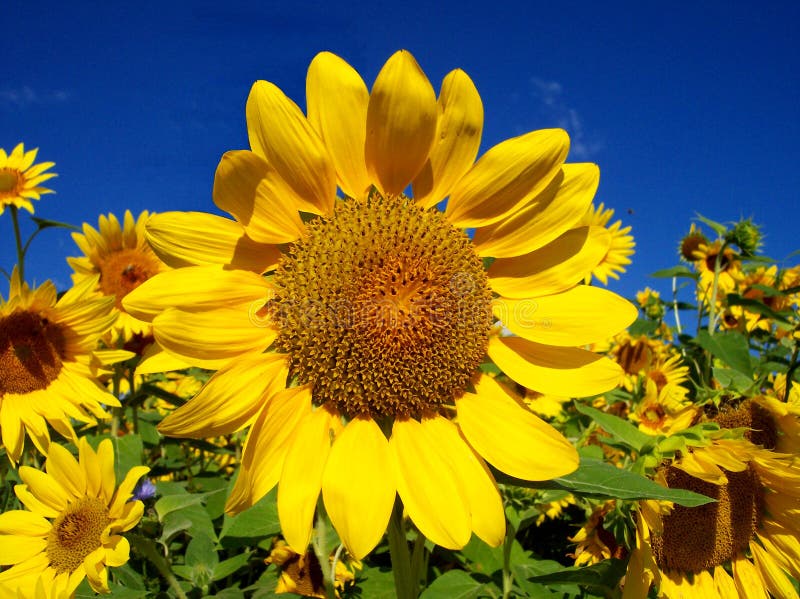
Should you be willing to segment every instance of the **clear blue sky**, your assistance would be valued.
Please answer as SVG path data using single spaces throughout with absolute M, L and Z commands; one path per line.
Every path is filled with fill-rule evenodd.
M 558 126 L 568 129 L 574 143 L 568 160 L 598 162 L 602 177 L 596 200 L 615 208 L 623 222 L 631 225 L 638 245 L 632 268 L 612 288 L 627 295 L 654 282 L 647 273 L 675 264 L 675 247 L 696 211 L 722 222 L 750 215 L 766 229 L 766 252 L 779 260 L 798 248 L 796 211 L 800 186 L 800 47 L 797 36 L 799 2 L 556 3 L 550 2 L 239 2 L 5 2 L 0 40 L 0 146 L 10 150 L 18 141 L 40 149 L 40 160 L 54 160 L 59 177 L 50 182 L 57 191 L 36 204 L 37 217 L 96 225 L 99 213 L 180 210 L 214 211 L 210 191 L 217 162 L 225 150 L 247 147 L 243 104 L 254 79 L 272 80 L 303 108 L 306 66 L 318 51 L 330 49 L 357 68 L 369 86 L 386 58 L 399 48 L 410 49 L 437 89 L 446 72 L 460 66 L 473 78 L 482 97 L 486 115 L 482 149 L 529 130 Z M 34 244 L 27 265 L 30 280 L 54 279 L 61 289 L 69 285 L 69 271 L 64 256 L 80 254 L 67 233 L 49 229 Z M 9 214 L 0 217 L 0 264 L 7 269 L 15 261 Z

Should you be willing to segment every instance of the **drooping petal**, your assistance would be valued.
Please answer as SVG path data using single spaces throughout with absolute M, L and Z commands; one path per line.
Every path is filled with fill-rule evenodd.
M 366 164 L 375 184 L 383 194 L 400 194 L 419 172 L 427 159 L 436 133 L 437 119 L 436 97 L 432 86 L 412 55 L 408 51 L 400 50 L 390 57 L 377 76 L 371 92 L 368 105 L 365 154 Z
M 622 369 L 616 362 L 588 351 L 577 348 L 547 346 L 516 337 L 495 337 L 490 340 L 487 352 L 491 360 L 513 380 L 529 389 L 543 393 L 563 396 L 584 397 L 602 393 L 616 387 L 622 380 Z
M 246 105 L 246 115 L 249 139 L 252 150 L 268 162 L 293 191 L 292 201 L 299 210 L 321 215 L 329 215 L 332 211 L 336 195 L 336 175 L 324 144 L 295 103 L 273 84 L 265 81 L 257 81 L 252 87 Z
M 128 313 L 137 318 L 149 322 L 167 309 L 174 308 L 190 311 L 212 310 L 219 307 L 263 300 L 271 293 L 271 287 L 262 277 L 252 272 L 237 270 L 225 270 L 218 266 L 191 266 L 161 273 L 149 279 L 124 297 L 123 306 Z
M 545 480 L 563 476 L 575 470 L 579 463 L 577 451 L 559 432 L 518 403 L 497 381 L 486 375 L 482 375 L 475 384 L 475 393 L 466 393 L 456 401 L 459 427 L 470 444 L 480 455 L 500 470 L 514 477 L 526 480 Z
M 311 537 L 314 513 L 322 485 L 322 478 L 330 451 L 331 443 L 332 414 L 326 408 L 318 408 L 299 422 L 284 461 L 278 489 L 277 504 L 282 533 L 290 547 L 298 553 L 303 554 L 306 550 Z
M 247 426 L 256 416 L 263 405 L 263 396 L 271 389 L 278 390 L 275 386 L 285 387 L 288 370 L 286 355 L 274 353 L 258 354 L 242 357 L 217 371 L 202 388 L 194 398 L 170 414 L 159 424 L 158 429 L 162 434 L 173 437 L 207 438 L 235 432 Z
M 265 159 L 253 152 L 242 150 L 225 152 L 216 170 L 213 190 L 213 200 L 218 207 L 232 214 L 243 227 L 248 237 L 258 242 L 266 244 L 276 244 L 292 242 L 301 237 L 305 229 L 296 207 L 290 200 L 292 196 L 292 189 L 268 163 Z
M 445 454 L 448 446 L 414 419 L 394 421 L 389 447 L 397 479 L 397 490 L 409 516 L 422 533 L 434 543 L 450 549 L 460 549 L 468 542 L 471 534 L 471 518 L 468 499 L 454 469 L 451 465 L 452 457 Z
M 369 95 L 367 88 L 360 76 L 352 67 L 339 57 L 329 52 L 321 52 L 315 56 L 308 69 L 306 88 L 308 120 L 325 144 L 335 168 L 341 189 L 350 197 L 359 198 L 367 191 L 371 183 L 365 161 L 365 149 L 367 114 Z
M 422 418 L 421 424 L 427 431 L 429 436 L 437 440 L 449 461 L 456 478 L 468 501 L 471 518 L 471 527 L 477 536 L 492 547 L 500 546 L 505 538 L 506 525 L 502 499 L 494 478 L 483 461 L 466 442 L 456 425 L 445 417 Z
M 554 241 L 539 249 L 524 255 L 512 258 L 501 258 L 493 261 L 488 270 L 490 285 L 495 292 L 504 297 L 511 298 L 528 298 L 554 294 L 567 290 L 581 281 L 605 256 L 611 241 L 611 235 L 603 227 L 579 227 L 566 232 Z
M 219 368 L 226 364 L 229 360 L 266 349 L 277 336 L 277 331 L 271 326 L 255 319 L 265 301 L 253 304 L 241 304 L 237 306 L 220 308 L 203 312 L 194 312 L 177 309 L 168 309 L 153 320 L 155 338 L 165 350 L 194 365 L 212 368 Z
M 483 106 L 479 95 L 472 81 L 465 72 L 459 69 L 451 72 L 444 78 L 438 101 L 438 111 L 437 132 L 428 159 L 413 183 L 413 192 L 416 201 L 424 208 L 432 207 L 449 194 L 456 182 L 467 172 L 474 162 L 479 149 L 483 125 Z
M 620 296 L 603 288 L 581 285 L 562 293 L 531 299 L 516 299 L 496 298 L 493 303 L 493 313 L 507 328 L 520 337 L 543 344 L 559 346 L 579 346 L 604 340 L 621 331 L 636 319 L 638 311 L 634 305 Z
M 146 226 L 146 239 L 158 257 L 169 266 L 175 268 L 190 266 L 220 265 L 260 273 L 265 272 L 277 264 L 281 254 L 277 246 L 258 243 L 246 236 L 242 225 L 230 219 L 201 212 L 167 212 L 151 215 Z
M 130 549 L 130 545 L 127 539 L 120 535 L 115 535 L 110 538 L 108 543 L 104 547 L 105 550 L 104 561 L 107 566 L 116 567 L 124 565 L 129 559 Z
M 565 131 L 558 128 L 531 132 L 522 136 L 506 140 L 488 150 L 457 184 L 452 191 L 446 211 L 449 221 L 458 227 L 477 227 L 490 225 L 516 212 L 532 198 L 546 188 L 558 173 L 569 149 L 569 138 Z
M 389 443 L 378 425 L 370 418 L 356 418 L 350 421 L 334 441 L 323 475 L 322 492 L 326 510 L 348 552 L 354 559 L 362 559 L 377 545 L 386 530 L 392 510 L 396 493 L 396 481 L 390 458 Z
M 473 243 L 479 255 L 506 258 L 527 254 L 553 241 L 575 225 L 583 217 L 590 206 L 599 182 L 599 168 L 594 163 L 566 163 L 561 166 L 561 173 L 554 177 L 549 186 L 536 196 L 522 209 L 510 216 L 492 225 L 478 228 L 473 236 Z

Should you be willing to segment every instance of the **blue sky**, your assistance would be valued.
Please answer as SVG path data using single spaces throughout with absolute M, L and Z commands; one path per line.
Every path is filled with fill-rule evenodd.
M 10 2 L 4 7 L 0 54 L 4 62 L 0 86 L 0 146 L 10 150 L 18 141 L 40 149 L 40 160 L 54 160 L 59 177 L 50 182 L 57 192 L 37 203 L 37 217 L 96 225 L 99 213 L 184 210 L 214 211 L 210 192 L 217 161 L 225 150 L 247 147 L 243 104 L 254 79 L 272 80 L 303 108 L 306 66 L 319 50 L 332 50 L 352 64 L 370 85 L 385 60 L 398 48 L 411 50 L 437 90 L 445 73 L 459 66 L 471 76 L 482 96 L 486 117 L 482 149 L 530 130 L 563 126 L 572 136 L 571 162 L 590 161 L 600 164 L 601 181 L 596 200 L 616 209 L 616 217 L 632 225 L 638 248 L 631 268 L 612 288 L 628 296 L 646 285 L 665 287 L 647 274 L 676 263 L 675 247 L 696 212 L 724 222 L 748 215 L 765 227 L 767 254 L 780 260 L 798 248 L 795 213 L 800 185 L 800 45 L 796 35 L 800 2 L 609 3 L 463 2 L 437 5 L 431 2 L 280 2 L 217 2 Z M 47 230 L 34 243 L 27 262 L 28 280 L 54 279 L 61 289 L 68 286 L 70 270 L 63 257 L 80 254 L 66 231 Z M 10 217 L 0 216 L 0 265 L 8 269 L 15 260 Z

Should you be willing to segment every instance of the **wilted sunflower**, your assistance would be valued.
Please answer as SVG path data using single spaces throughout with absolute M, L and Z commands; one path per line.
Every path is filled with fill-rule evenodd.
M 722 412 L 716 419 L 723 428 L 748 428 L 745 439 L 722 439 L 688 453 L 659 472 L 668 487 L 688 489 L 718 500 L 698 507 L 675 506 L 669 514 L 640 518 L 637 548 L 629 566 L 628 579 L 633 581 L 653 577 L 661 595 L 671 599 L 687 597 L 715 598 L 772 596 L 781 598 L 798 597 L 789 576 L 800 579 L 800 531 L 796 513 L 800 504 L 800 467 L 795 456 L 798 445 L 798 409 L 777 400 L 760 397 L 744 402 L 734 410 Z M 626 591 L 625 598 L 645 597 L 648 589 L 635 584 L 636 593 Z
M 33 291 L 20 279 L 16 268 L 12 274 L 8 302 L 0 296 L 0 428 L 3 444 L 10 459 L 16 463 L 22 451 L 26 432 L 40 452 L 46 453 L 50 440 L 47 423 L 63 436 L 77 442 L 71 419 L 90 424 L 96 418 L 108 418 L 102 406 L 119 406 L 118 400 L 99 385 L 93 376 L 96 360 L 107 363 L 119 359 L 114 352 L 95 351 L 99 338 L 108 331 L 116 318 L 111 298 L 100 298 L 90 295 L 97 279 L 89 279 L 71 289 L 58 300 L 55 286 L 49 280 Z
M 24 484 L 16 485 L 15 494 L 28 510 L 14 510 L 0 514 L 0 536 L 3 544 L 0 565 L 12 565 L 0 573 L 0 583 L 19 589 L 24 597 L 33 597 L 40 580 L 53 597 L 72 594 L 83 579 L 87 578 L 95 592 L 108 592 L 108 566 L 121 566 L 129 560 L 129 543 L 120 533 L 132 529 L 143 516 L 142 501 L 129 501 L 136 483 L 150 469 L 142 466 L 132 468 L 117 489 L 114 472 L 114 452 L 110 439 L 103 440 L 95 453 L 83 436 L 79 442 L 79 460 L 63 447 L 54 443 L 45 465 L 45 472 L 25 466 L 20 467 L 19 474 Z
M 39 200 L 41 195 L 54 192 L 49 189 L 40 186 L 40 184 L 56 176 L 56 173 L 45 172 L 54 166 L 55 162 L 45 162 L 33 165 L 38 152 L 38 148 L 24 152 L 24 143 L 19 143 L 8 155 L 4 149 L 0 147 L 0 216 L 8 205 L 26 209 L 30 213 L 34 212 L 31 200 Z
M 535 481 L 559 476 L 576 469 L 577 453 L 565 438 L 525 408 L 520 398 L 479 369 L 488 356 L 513 381 L 543 393 L 584 396 L 614 388 L 622 373 L 612 361 L 576 347 L 619 331 L 636 317 L 633 305 L 606 290 L 577 285 L 606 253 L 610 237 L 602 228 L 575 226 L 590 204 L 599 173 L 593 164 L 564 164 L 570 140 L 562 130 L 536 131 L 498 144 L 475 162 L 483 124 L 482 103 L 470 78 L 458 69 L 445 76 L 439 97 L 410 53 L 400 50 L 385 63 L 369 93 L 358 73 L 336 55 L 321 52 L 310 64 L 307 81 L 308 117 L 271 82 L 255 82 L 245 107 L 251 150 L 225 153 L 216 173 L 213 197 L 236 221 L 201 213 L 156 215 L 147 226 L 151 246 L 171 266 L 196 264 L 157 275 L 129 294 L 122 304 L 137 317 L 153 322 L 155 337 L 167 351 L 196 364 L 219 369 L 195 398 L 163 421 L 160 431 L 171 436 L 208 437 L 249 427 L 239 476 L 226 507 L 232 512 L 247 508 L 278 483 L 278 507 L 284 536 L 293 549 L 305 553 L 319 494 L 350 555 L 359 560 L 380 541 L 398 495 L 418 530 L 439 545 L 460 549 L 473 533 L 493 545 L 502 543 L 505 527 L 502 503 L 494 480 L 484 461 L 515 477 Z M 516 337 L 503 337 L 493 325 L 492 312 Z M 449 197 L 444 213 L 433 207 Z M 496 258 L 486 270 L 483 258 Z

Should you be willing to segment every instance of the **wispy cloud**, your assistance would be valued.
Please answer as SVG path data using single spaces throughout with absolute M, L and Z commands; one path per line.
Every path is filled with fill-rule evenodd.
M 603 147 L 602 141 L 590 140 L 585 132 L 582 120 L 577 110 L 570 106 L 566 99 L 562 84 L 556 81 L 549 81 L 534 77 L 529 80 L 533 96 L 539 99 L 546 117 L 553 125 L 564 129 L 569 133 L 571 142 L 570 151 L 571 157 L 583 160 L 589 160 Z
M 34 105 L 53 104 L 65 102 L 69 100 L 72 94 L 67 90 L 52 90 L 38 91 L 27 85 L 17 88 L 6 88 L 0 89 L 0 105 L 13 106 L 23 108 Z

